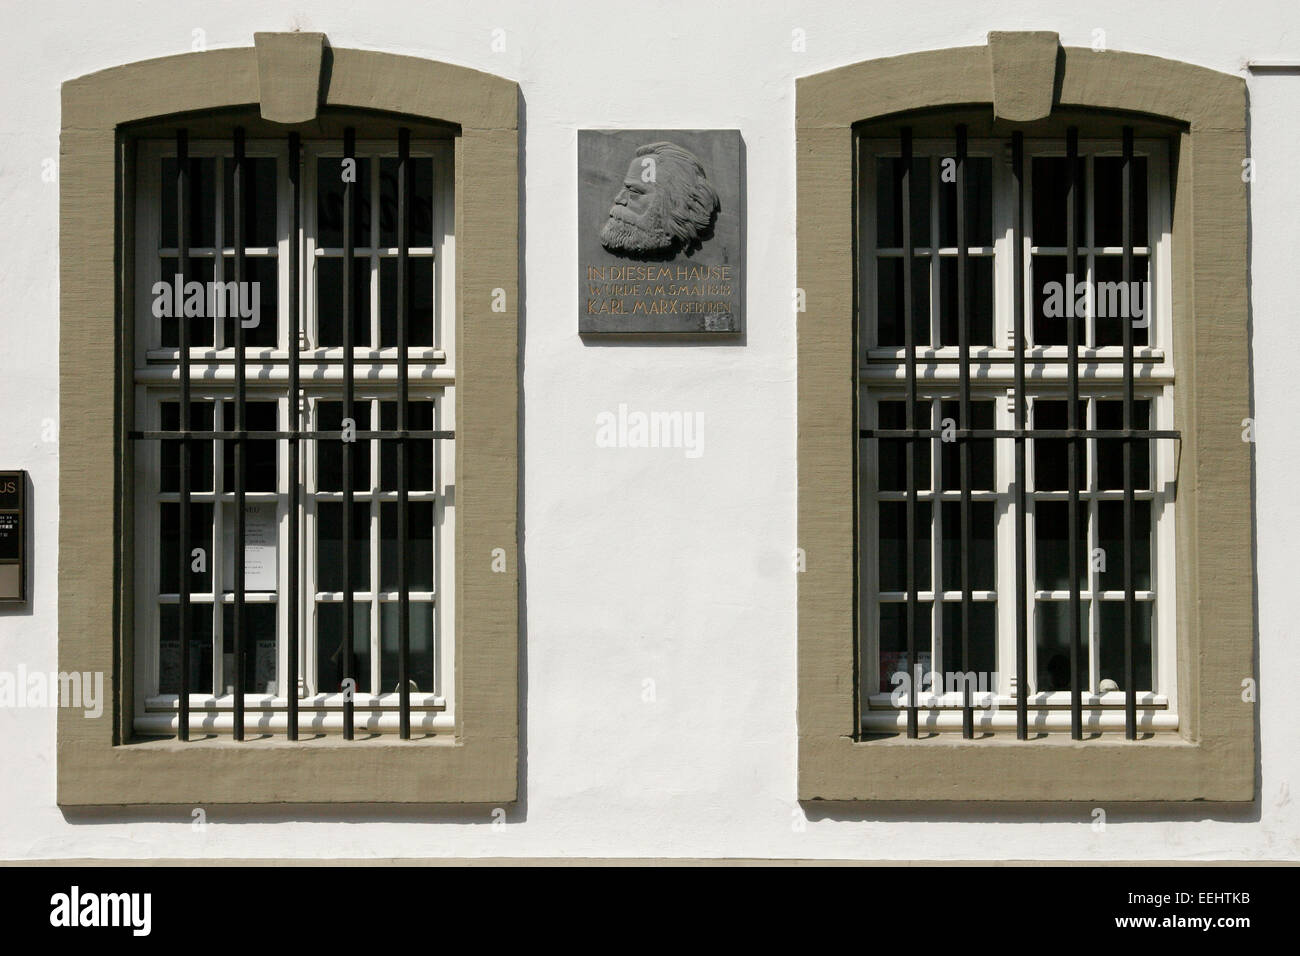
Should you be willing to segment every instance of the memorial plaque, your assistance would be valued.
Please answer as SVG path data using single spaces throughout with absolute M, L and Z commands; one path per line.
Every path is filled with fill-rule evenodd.
M 738 130 L 583 130 L 578 133 L 579 333 L 740 333 L 743 329 L 743 189 L 741 139 Z
M 26 471 L 2 471 L 0 475 L 0 603 L 21 603 L 26 601 L 27 568 L 26 541 Z

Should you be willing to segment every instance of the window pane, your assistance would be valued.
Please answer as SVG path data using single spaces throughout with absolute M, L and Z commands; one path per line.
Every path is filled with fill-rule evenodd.
M 1094 158 L 1095 199 L 1094 204 L 1094 244 L 1100 246 L 1122 246 L 1122 178 L 1123 156 Z M 1136 246 L 1147 246 L 1147 157 L 1133 156 L 1132 185 L 1134 206 L 1132 243 Z
M 412 601 L 410 608 L 408 675 L 412 692 L 433 692 L 433 604 Z M 399 606 L 395 603 L 383 603 L 380 607 L 381 629 L 381 692 L 400 692 L 399 673 Z
M 198 304 L 197 310 L 191 307 L 190 312 L 197 311 L 202 314 L 188 316 L 190 347 L 211 347 L 214 343 L 214 320 L 207 307 L 207 291 L 214 276 L 215 260 L 208 258 L 189 258 L 188 270 L 182 278 L 182 310 L 185 310 L 185 303 L 188 297 L 186 290 L 190 283 L 197 282 L 202 285 L 202 296 L 191 300 Z M 176 314 L 173 291 L 172 311 L 173 317 L 160 317 L 160 343 L 163 348 L 179 348 L 179 318 Z M 178 260 L 174 257 L 162 257 L 160 280 L 165 281 L 173 290 L 178 268 Z
M 274 604 L 257 603 L 245 605 L 244 670 L 245 693 L 277 693 L 277 610 Z M 235 662 L 234 657 L 234 623 L 235 613 L 233 605 L 224 605 L 222 609 L 223 643 L 223 674 L 224 693 L 234 693 Z
M 409 188 L 411 192 L 411 205 L 410 245 L 416 247 L 433 246 L 433 160 L 429 158 L 411 157 L 408 162 Z M 394 156 L 380 159 L 381 214 L 380 218 L 381 246 L 392 247 L 398 246 L 398 161 Z
M 1035 688 L 1036 692 L 1053 691 L 1068 691 L 1070 687 L 1070 652 L 1069 603 L 1064 601 L 1037 601 L 1035 609 L 1036 670 L 1037 679 Z M 1088 650 L 1082 635 L 1086 634 L 1089 611 L 1089 601 L 1081 600 L 1075 638 L 1079 642 L 1078 663 L 1081 689 L 1087 689 Z
M 879 538 L 879 590 L 884 591 L 906 591 L 907 562 L 905 532 L 906 528 L 906 502 L 880 502 L 878 506 Z M 931 586 L 931 503 L 917 502 L 915 517 L 916 524 L 917 576 L 918 590 L 929 590 Z
M 906 672 L 907 665 L 906 646 L 907 603 L 890 603 L 880 604 L 879 661 L 880 680 L 878 690 L 884 692 L 892 691 L 895 686 L 890 679 L 897 672 Z M 930 671 L 932 658 L 931 647 L 932 602 L 918 602 L 914 624 L 916 659 L 915 663 L 921 666 L 923 675 Z
M 1069 440 L 1064 438 L 1033 438 L 1034 491 L 1068 490 L 1069 472 L 1068 468 Z M 1064 429 L 1068 427 L 1068 404 L 1065 400 L 1034 400 L 1032 407 L 1033 428 L 1048 430 Z M 1076 467 L 1077 487 L 1082 490 L 1086 489 L 1086 442 L 1080 441 L 1077 448 Z M 1077 406 L 1077 425 L 1082 428 L 1086 423 L 1086 400 L 1081 400 Z
M 235 333 L 234 316 L 238 314 L 244 326 L 245 347 L 274 347 L 278 345 L 278 260 L 271 257 L 251 257 L 244 260 L 244 282 L 257 284 L 237 291 L 238 301 L 233 301 L 228 293 L 223 293 L 224 345 L 232 349 L 235 345 Z M 225 257 L 224 274 L 226 282 L 233 282 L 235 272 L 234 257 Z
M 317 502 L 318 565 L 318 590 L 330 592 L 344 591 L 346 570 L 343 563 L 343 530 L 342 521 L 344 504 L 340 502 Z M 354 592 L 369 591 L 370 519 L 370 506 L 368 502 L 354 502 L 352 510 L 352 567 Z
M 901 158 L 876 158 L 876 186 L 877 248 L 901 248 L 903 240 L 902 231 L 902 177 L 903 163 Z M 913 156 L 911 180 L 909 190 L 913 248 L 920 248 L 929 246 L 930 202 L 930 158 Z
M 213 442 L 193 440 L 190 444 L 190 489 L 196 492 L 209 492 L 213 490 Z M 179 464 L 181 456 L 181 442 L 174 440 L 163 440 L 158 443 L 160 447 L 160 491 L 165 492 L 179 492 Z M 192 430 L 209 431 L 213 430 L 214 404 L 210 402 L 190 402 L 190 426 Z M 179 402 L 163 402 L 160 407 L 162 431 L 174 431 L 179 429 Z
M 991 346 L 993 342 L 994 304 L 993 259 L 989 256 L 969 257 L 967 267 L 969 342 L 973 346 Z M 940 337 L 942 346 L 959 346 L 959 312 L 958 263 L 955 257 L 945 257 L 940 260 Z
M 968 659 L 965 667 L 962 666 L 961 647 L 962 608 L 960 603 L 945 603 L 942 608 L 944 629 L 942 641 L 943 646 L 942 665 L 945 675 L 945 692 L 947 688 L 946 674 L 951 672 L 974 673 L 977 679 L 971 690 L 996 690 L 996 684 L 992 676 L 996 671 L 996 602 L 973 602 L 970 607 L 968 647 Z
M 1099 488 L 1105 490 L 1122 490 L 1124 484 L 1122 439 L 1097 439 L 1097 480 Z M 1151 489 L 1150 462 L 1150 440 L 1136 440 L 1132 441 L 1132 454 L 1134 489 L 1139 490 Z M 1098 401 L 1096 403 L 1096 421 L 1098 429 L 1121 429 L 1123 425 L 1123 404 L 1119 401 Z M 1136 429 L 1146 429 L 1150 427 L 1150 401 L 1135 400 L 1133 422 Z
M 993 490 L 995 486 L 995 439 L 969 439 L 971 490 Z M 961 490 L 960 454 L 961 441 L 941 441 L 941 486 L 944 491 Z M 971 418 L 970 427 L 977 429 L 992 429 L 994 425 L 994 403 L 989 401 L 972 401 L 970 406 Z M 946 400 L 941 403 L 941 421 L 948 420 L 961 427 L 959 401 Z
M 191 605 L 191 624 L 189 654 L 189 690 L 191 694 L 212 693 L 212 605 Z M 179 632 L 180 610 L 178 605 L 159 605 L 159 694 L 180 694 L 180 647 Z
M 1099 543 L 1105 555 L 1105 567 L 1099 574 L 1101 589 L 1106 590 L 1124 590 L 1123 501 L 1103 501 L 1098 503 Z M 1135 590 L 1150 590 L 1152 583 L 1151 575 L 1152 541 L 1151 503 L 1147 501 L 1134 501 L 1134 544 L 1133 561 Z
M 317 247 L 339 249 L 343 244 L 343 164 L 341 156 L 319 158 L 317 168 Z M 371 219 L 370 184 L 370 158 L 360 157 L 356 161 L 356 181 L 352 184 L 357 196 L 353 226 L 354 245 L 358 247 L 368 247 L 370 243 Z
M 988 246 L 992 244 L 992 160 L 988 157 L 967 157 L 965 170 L 966 218 L 967 246 Z M 940 245 L 946 247 L 957 246 L 956 185 L 954 172 L 953 182 L 945 181 L 941 174 L 939 185 L 940 215 Z
M 434 440 L 418 440 L 412 439 L 407 442 L 409 490 L 416 491 L 436 490 L 433 471 L 434 449 Z M 398 491 L 397 450 L 397 441 L 385 440 L 380 445 L 381 479 L 380 488 L 386 491 Z M 408 425 L 410 430 L 432 430 L 434 426 L 434 403 L 427 401 L 409 401 L 408 406 Z M 380 416 L 381 430 L 397 429 L 397 402 L 380 402 Z
M 190 229 L 188 241 L 190 248 L 211 247 L 215 244 L 215 160 L 211 158 L 190 157 L 189 165 L 187 208 Z M 177 192 L 176 185 L 177 161 L 175 157 L 163 158 L 160 185 L 160 247 L 173 248 L 177 245 Z
M 316 282 L 318 334 L 317 345 L 321 347 L 338 347 L 343 345 L 343 259 L 338 257 L 324 257 L 316 261 Z M 367 347 L 371 346 L 370 323 L 370 291 L 371 265 L 368 257 L 354 257 L 353 283 L 353 321 L 352 326 L 354 347 Z
M 277 240 L 277 194 L 276 161 L 274 157 L 246 157 L 241 192 L 243 243 L 245 247 L 273 247 Z M 223 239 L 225 247 L 234 247 L 234 159 L 229 157 L 224 159 L 225 186 L 223 208 Z
M 1032 241 L 1033 245 L 1065 247 L 1067 239 L 1067 227 L 1069 171 L 1066 156 L 1053 157 L 1033 157 L 1031 166 L 1032 186 Z M 1076 216 L 1076 243 L 1082 247 L 1086 242 L 1086 159 L 1080 156 L 1077 160 Z
M 192 593 L 212 593 L 212 559 L 213 505 L 192 502 L 190 508 L 187 571 L 188 590 Z M 178 593 L 178 524 L 180 512 L 180 503 L 162 502 L 160 506 L 159 575 L 160 593 Z M 195 561 L 200 560 L 192 554 L 198 548 L 202 548 L 201 570 L 194 570 Z
M 904 305 L 904 264 L 902 258 L 877 258 L 877 344 L 881 347 L 899 347 L 905 345 L 905 328 L 902 321 Z M 930 262 L 928 258 L 913 258 L 913 328 L 914 342 L 917 346 L 930 345 Z
M 1095 279 L 1094 293 L 1095 331 L 1095 345 L 1100 346 L 1117 346 L 1123 344 L 1123 321 L 1133 322 L 1133 341 L 1136 346 L 1147 345 L 1149 321 L 1147 317 L 1149 306 L 1148 259 L 1144 256 L 1134 256 L 1131 285 L 1125 286 L 1122 281 L 1122 256 L 1099 256 L 1094 259 Z
M 343 491 L 343 441 L 339 439 L 317 439 L 316 444 L 317 491 Z M 359 439 L 352 443 L 352 470 L 354 490 L 366 491 L 370 490 L 370 456 L 368 439 Z M 342 431 L 343 405 L 342 401 L 320 401 L 316 405 L 317 413 L 316 430 L 321 431 Z M 354 418 L 358 432 L 372 430 L 371 423 L 370 401 L 361 400 L 354 403 Z
M 276 455 L 278 442 L 274 439 L 247 439 L 244 444 L 244 455 L 246 463 L 247 492 L 272 492 L 277 490 L 277 468 Z M 277 406 L 275 402 L 247 401 L 245 405 L 247 431 L 277 431 Z M 223 489 L 228 492 L 236 491 L 236 480 L 234 464 L 235 441 L 222 441 L 223 470 Z M 233 430 L 235 426 L 235 403 L 227 399 L 223 403 L 223 419 L 226 429 Z
M 338 693 L 343 690 L 344 658 L 346 643 L 344 605 L 340 603 L 317 603 L 317 691 L 321 693 Z M 355 602 L 353 609 L 354 629 L 350 673 L 356 683 L 356 692 L 365 693 L 371 692 L 370 673 L 370 602 Z
M 1100 678 L 1113 680 L 1120 690 L 1125 690 L 1124 671 L 1124 602 L 1107 601 L 1101 603 L 1099 610 L 1099 654 Z M 1151 602 L 1136 602 L 1134 612 L 1133 643 L 1134 671 L 1136 690 L 1149 692 L 1152 688 L 1152 662 L 1151 623 L 1153 606 Z
M 971 590 L 992 590 L 996 588 L 994 530 L 994 502 L 971 502 L 969 553 L 971 557 Z M 961 545 L 961 502 L 945 502 L 942 506 L 942 583 L 945 590 L 961 590 L 962 584 L 961 576 L 963 552 Z
M 1037 501 L 1034 510 L 1034 529 L 1037 590 L 1062 591 L 1069 589 L 1068 512 L 1068 501 Z M 1080 503 L 1078 511 L 1078 537 L 1075 542 L 1076 567 L 1080 588 L 1086 590 L 1088 586 L 1088 565 L 1086 551 L 1088 511 L 1086 503 Z
M 434 502 L 408 502 L 408 542 L 407 557 L 408 591 L 434 591 L 433 560 L 433 536 Z M 394 502 L 381 503 L 380 586 L 382 590 L 396 590 L 398 586 L 398 504 Z
M 1068 345 L 1070 325 L 1075 325 L 1078 346 L 1082 348 L 1087 345 L 1085 325 L 1088 313 L 1087 290 L 1087 259 L 1083 256 L 1077 257 L 1075 274 L 1066 274 L 1067 257 L 1051 255 L 1034 255 L 1032 259 L 1033 326 L 1032 330 L 1033 344 L 1037 346 Z
M 407 316 L 409 343 L 410 347 L 431 347 L 433 343 L 433 258 L 417 257 L 409 260 L 411 291 Z M 398 261 L 394 258 L 380 259 L 380 344 L 384 347 L 398 346 L 397 316 Z

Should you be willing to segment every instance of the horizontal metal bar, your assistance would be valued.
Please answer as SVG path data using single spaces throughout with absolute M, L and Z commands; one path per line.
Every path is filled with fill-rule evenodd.
M 861 438 L 894 439 L 904 439 L 912 437 L 930 438 L 969 439 L 1021 438 L 1036 439 L 1066 439 L 1070 438 L 1089 439 L 1181 439 L 1181 432 L 1176 430 L 1126 429 L 966 429 L 955 428 L 950 430 L 922 429 L 894 429 L 862 428 L 859 432 Z
M 187 438 L 206 440 L 233 440 L 241 438 L 248 440 L 305 439 L 343 440 L 344 432 L 338 430 L 328 431 L 259 431 L 255 430 L 233 431 L 174 430 L 170 431 L 129 431 L 127 438 L 133 440 L 183 440 Z M 358 440 L 438 439 L 451 440 L 455 438 L 455 430 L 391 430 L 357 430 L 351 434 Z

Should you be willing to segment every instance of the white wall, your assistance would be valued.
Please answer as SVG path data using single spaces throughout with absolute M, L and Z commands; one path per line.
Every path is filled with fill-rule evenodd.
M 1089 806 L 1008 809 L 873 807 L 827 816 L 796 804 L 795 641 L 795 335 L 789 298 L 795 282 L 794 78 L 867 58 L 984 42 L 988 29 L 1055 29 L 1066 45 L 1090 45 L 1099 27 L 1110 47 L 1174 58 L 1237 74 L 1251 58 L 1300 57 L 1300 8 L 1288 0 L 1243 6 L 1209 0 L 1172 4 L 1030 2 L 820 3 L 583 2 L 579 3 L 253 2 L 95 4 L 48 1 L 8 12 L 0 46 L 0 468 L 29 468 L 35 490 L 34 599 L 30 613 L 0 616 L 0 669 L 56 669 L 58 444 L 42 440 L 42 421 L 58 419 L 58 185 L 42 182 L 42 161 L 57 156 L 62 81 L 113 65 L 190 50 L 194 29 L 205 30 L 208 48 L 250 45 L 254 30 L 321 30 L 335 46 L 377 49 L 464 64 L 518 80 L 526 109 L 525 471 L 524 800 L 501 829 L 483 812 L 398 812 L 368 819 L 331 809 L 209 814 L 205 833 L 192 830 L 189 813 L 64 816 L 55 804 L 55 712 L 0 709 L 0 859 L 44 857 L 567 855 L 949 858 L 1300 858 L 1300 723 L 1286 710 L 1287 682 L 1300 668 L 1293 598 L 1300 506 L 1292 496 L 1298 468 L 1296 301 L 1290 291 L 1300 230 L 1294 161 L 1300 150 L 1300 75 L 1252 77 L 1252 148 L 1260 174 L 1252 190 L 1254 401 L 1261 439 L 1257 452 L 1262 798 L 1256 808 L 1137 812 L 1109 806 L 1106 832 L 1093 832 Z M 748 154 L 747 340 L 743 346 L 587 346 L 576 336 L 575 130 L 599 127 L 740 128 Z M 703 412 L 705 454 L 690 461 L 680 451 L 596 448 L 595 415 L 624 403 L 637 409 Z M 791 52 L 792 29 L 806 30 L 807 52 Z M 506 51 L 491 52 L 491 30 L 506 30 Z M 655 681 L 656 702 L 642 701 L 644 679 Z

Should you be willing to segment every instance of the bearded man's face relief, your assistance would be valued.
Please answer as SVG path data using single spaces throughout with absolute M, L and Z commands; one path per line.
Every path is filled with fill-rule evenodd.
M 601 242 L 606 249 L 617 254 L 634 256 L 668 252 L 680 247 L 698 246 L 704 239 L 717 213 L 719 200 L 698 159 L 690 152 L 668 141 L 640 146 L 630 164 L 622 188 L 616 197 L 601 233 Z

